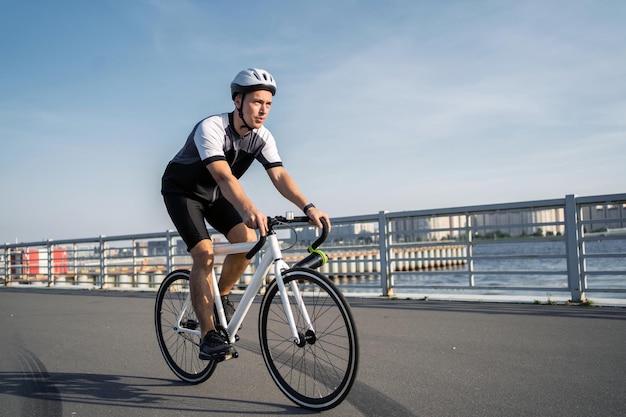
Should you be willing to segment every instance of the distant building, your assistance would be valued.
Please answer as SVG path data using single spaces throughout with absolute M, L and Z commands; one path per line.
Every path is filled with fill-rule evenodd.
M 468 220 L 476 237 L 498 235 L 515 237 L 526 236 L 559 236 L 564 234 L 564 210 L 559 207 L 549 209 L 519 210 L 506 210 L 471 214 Z M 448 215 L 427 217 L 408 217 L 392 221 L 391 226 L 392 235 L 396 243 L 427 241 L 438 241 L 450 239 L 464 239 L 467 233 L 468 216 L 460 215 L 449 216 Z M 626 229 L 626 204 L 606 204 L 604 205 L 582 206 L 580 214 L 584 223 L 584 232 L 600 232 L 612 229 Z
M 622 229 L 626 227 L 626 223 L 624 220 L 626 217 L 626 204 L 606 204 L 602 205 L 584 206 L 582 209 L 582 221 L 590 221 L 592 222 L 584 226 L 586 232 L 600 232 L 612 229 Z
M 552 235 L 562 235 L 564 232 L 564 213 L 563 209 L 557 208 L 552 209 L 543 209 L 519 211 L 507 211 L 477 214 L 472 215 L 472 226 L 477 229 L 477 235 L 486 235 L 490 232 L 498 231 L 506 235 L 514 237 L 539 234 L 543 236 Z

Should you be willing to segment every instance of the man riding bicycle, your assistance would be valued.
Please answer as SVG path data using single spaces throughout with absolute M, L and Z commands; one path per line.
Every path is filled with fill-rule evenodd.
M 239 72 L 230 85 L 235 111 L 210 116 L 197 123 L 189 135 L 183 147 L 168 164 L 162 178 L 162 193 L 168 213 L 192 257 L 190 280 L 191 300 L 201 328 L 200 359 L 208 360 L 219 359 L 235 353 L 235 349 L 215 327 L 212 279 L 214 256 L 213 245 L 205 221 L 225 236 L 230 243 L 251 242 L 257 240 L 255 229 L 263 236 L 267 231 L 267 218 L 246 195 L 238 179 L 244 174 L 255 159 L 263 165 L 272 183 L 282 196 L 303 210 L 315 225 L 322 227 L 320 219 L 324 218 L 330 226 L 328 215 L 318 209 L 306 199 L 284 167 L 273 136 L 263 125 L 269 113 L 276 87 L 275 79 L 266 70 L 251 68 Z M 244 254 L 232 254 L 225 258 L 218 286 L 227 321 L 234 315 L 234 305 L 227 297 L 249 263 Z

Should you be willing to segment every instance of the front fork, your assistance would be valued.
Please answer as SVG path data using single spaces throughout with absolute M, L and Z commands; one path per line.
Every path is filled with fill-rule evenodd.
M 304 335 L 298 332 L 283 278 L 283 272 L 288 269 L 288 265 L 283 260 L 277 260 L 275 263 L 275 276 L 284 310 L 292 335 L 292 339 L 294 343 L 300 346 L 303 344 L 304 340 L 300 339 L 304 337 Z M 293 280 L 290 284 L 298 309 L 305 323 L 306 329 L 314 333 L 314 329 L 296 280 Z

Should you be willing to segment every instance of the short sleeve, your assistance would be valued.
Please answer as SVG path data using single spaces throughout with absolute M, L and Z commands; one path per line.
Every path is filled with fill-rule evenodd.
M 204 161 L 225 159 L 224 148 L 225 132 L 224 127 L 222 124 L 222 118 L 218 116 L 205 119 L 198 127 L 194 135 L 194 142 L 198 151 L 201 160 Z
M 263 138 L 265 143 L 260 153 L 257 157 L 257 160 L 267 169 L 278 166 L 282 166 L 282 161 L 278 151 L 277 145 L 275 140 L 273 136 L 269 130 L 263 128 L 259 133 Z

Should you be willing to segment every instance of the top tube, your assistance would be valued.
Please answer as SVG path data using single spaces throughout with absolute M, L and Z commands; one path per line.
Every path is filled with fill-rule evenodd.
M 257 242 L 245 242 L 241 243 L 236 243 L 232 244 L 226 243 L 215 244 L 213 247 L 215 255 L 222 255 L 242 253 L 247 253 L 255 246 Z

